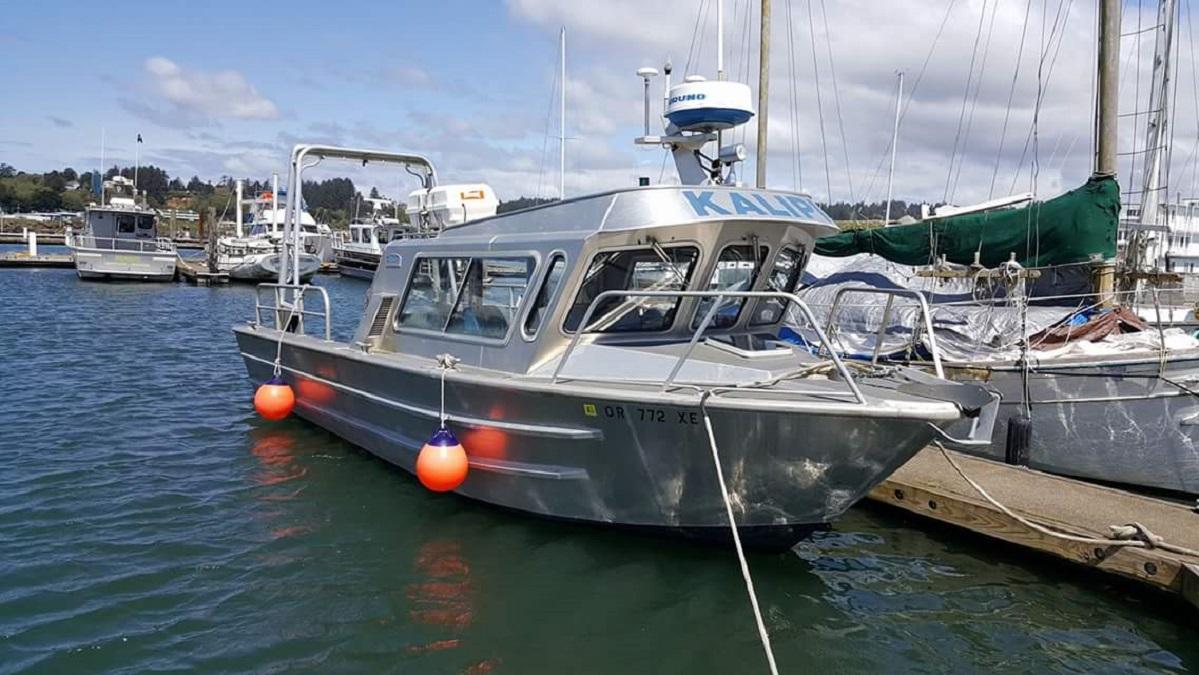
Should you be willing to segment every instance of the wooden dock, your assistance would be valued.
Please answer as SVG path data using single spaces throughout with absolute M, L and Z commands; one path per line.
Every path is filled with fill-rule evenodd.
M 1091 544 L 1065 540 L 1030 529 L 989 502 L 960 476 L 939 449 L 930 446 L 870 493 L 870 499 L 931 519 L 1046 554 L 1102 572 L 1113 574 L 1176 595 L 1199 608 L 1199 558 L 1173 553 L 1160 548 Z M 1187 505 L 956 453 L 950 453 L 964 473 L 1013 513 L 1056 532 L 1092 538 L 1111 538 L 1110 527 L 1139 523 L 1169 544 L 1199 551 L 1199 513 Z
M 74 268 L 74 262 L 71 254 L 48 254 L 30 255 L 25 252 L 0 254 L 0 268 L 24 268 L 28 269 L 39 268 Z
M 190 261 L 181 257 L 177 261 L 176 270 L 178 275 L 188 282 L 198 286 L 206 286 L 222 284 L 227 284 L 231 281 L 227 272 L 210 272 L 207 266 L 207 261 Z

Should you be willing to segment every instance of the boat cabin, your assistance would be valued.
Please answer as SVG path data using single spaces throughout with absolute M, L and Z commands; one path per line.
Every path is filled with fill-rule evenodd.
M 794 291 L 817 237 L 836 232 L 836 226 L 805 194 L 720 186 L 690 187 L 661 186 L 619 190 L 549 204 L 469 222 L 443 230 L 437 238 L 395 241 L 386 246 L 355 340 L 366 350 L 433 356 L 448 351 L 476 366 L 521 373 L 533 372 L 560 353 L 579 330 L 589 306 L 602 292 L 615 290 L 690 291 Z M 716 300 L 696 297 L 608 297 L 595 306 L 587 327 L 589 344 L 657 345 L 687 343 Z M 728 298 L 720 305 L 704 336 L 743 351 L 773 341 L 784 318 L 784 301 L 771 298 Z
M 155 243 L 158 238 L 157 219 L 155 212 L 136 205 L 130 199 L 128 204 L 123 204 L 119 198 L 113 198 L 109 205 L 87 208 L 84 236 L 93 240 L 86 246 L 97 248 L 129 250 L 141 250 L 148 244 Z

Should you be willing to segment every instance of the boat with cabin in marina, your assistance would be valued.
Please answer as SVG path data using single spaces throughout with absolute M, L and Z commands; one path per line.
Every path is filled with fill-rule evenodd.
M 102 280 L 169 281 L 174 280 L 178 255 L 174 244 L 170 239 L 159 235 L 157 213 L 139 200 L 132 181 L 119 175 L 104 182 L 100 204 L 86 208 L 84 229 L 78 234 L 71 233 L 67 240 L 78 276 L 82 279 Z
M 481 502 L 543 517 L 724 541 L 736 530 L 747 546 L 782 550 L 836 518 L 954 422 L 972 420 L 969 443 L 988 440 L 998 401 L 976 385 L 953 383 L 909 368 L 847 363 L 835 353 L 822 358 L 776 338 L 790 307 L 810 318 L 812 313 L 793 292 L 817 238 L 837 228 L 806 194 L 736 187 L 726 182 L 738 152 L 725 152 L 718 164 L 690 151 L 675 154 L 682 176 L 701 176 L 693 185 L 622 188 L 480 219 L 445 229 L 432 239 L 404 239 L 387 244 L 353 339 L 332 341 L 330 310 L 323 288 L 296 284 L 297 274 L 259 287 L 254 322 L 233 329 L 250 378 L 255 384 L 284 382 L 294 391 L 297 414 L 419 476 L 418 453 L 427 434 L 441 424 L 463 440 L 470 470 L 454 492 Z M 437 172 L 419 155 L 300 145 L 292 152 L 291 183 L 298 196 L 306 163 L 331 158 L 402 163 L 422 176 L 424 191 L 433 192 Z M 731 125 L 722 109 L 706 122 L 691 98 L 687 130 L 671 123 L 656 143 L 701 149 Z M 289 250 L 299 250 L 292 228 Z

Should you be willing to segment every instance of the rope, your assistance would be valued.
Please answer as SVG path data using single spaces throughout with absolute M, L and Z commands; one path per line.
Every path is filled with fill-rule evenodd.
M 1077 543 L 1115 547 L 1128 547 L 1150 549 L 1159 549 L 1181 555 L 1199 558 L 1199 551 L 1171 544 L 1149 530 L 1143 525 L 1136 522 L 1121 526 L 1110 526 L 1111 538 L 1081 536 L 1068 534 L 1052 530 L 1025 518 L 1015 513 L 994 498 L 976 482 L 967 476 L 960 466 L 940 441 L 934 440 L 933 442 L 958 475 L 988 502 L 1010 518 L 1031 529 L 1047 536 Z
M 280 378 L 282 373 L 281 356 L 282 347 L 284 338 L 295 317 L 303 292 L 302 290 L 300 295 L 291 302 L 288 320 L 279 328 L 280 334 L 277 343 L 276 357 L 274 362 L 273 377 Z
M 440 402 L 439 417 L 441 429 L 445 427 L 447 420 L 445 401 L 445 377 L 447 371 L 455 369 L 460 360 L 447 352 L 436 357 L 437 364 L 440 369 Z
M 706 406 L 707 400 L 711 394 L 710 390 L 701 394 L 699 406 L 702 413 L 717 476 L 742 574 L 753 611 L 759 635 L 772 675 L 778 675 L 778 669 L 772 649 L 768 632 L 762 617 L 752 578 L 735 522 L 734 515 L 727 485 L 725 481 L 713 428 Z

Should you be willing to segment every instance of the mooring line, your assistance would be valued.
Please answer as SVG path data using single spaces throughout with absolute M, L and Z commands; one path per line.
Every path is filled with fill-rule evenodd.
M 749 567 L 735 522 L 733 510 L 722 468 L 713 428 L 705 403 L 712 392 L 706 390 L 701 394 L 699 407 L 703 417 L 716 472 L 742 574 L 756 622 L 759 635 L 772 675 L 778 675 L 778 670 L 767 629 L 762 616 Z
M 940 441 L 934 440 L 933 442 L 958 475 L 987 501 L 1006 515 L 1025 526 L 1047 536 L 1078 543 L 1116 547 L 1155 548 L 1181 555 L 1199 558 L 1199 551 L 1172 544 L 1152 532 L 1142 524 L 1136 522 L 1120 526 L 1109 526 L 1115 538 L 1090 537 L 1075 535 L 1054 531 L 1017 514 L 994 498 L 981 486 L 969 477 Z

